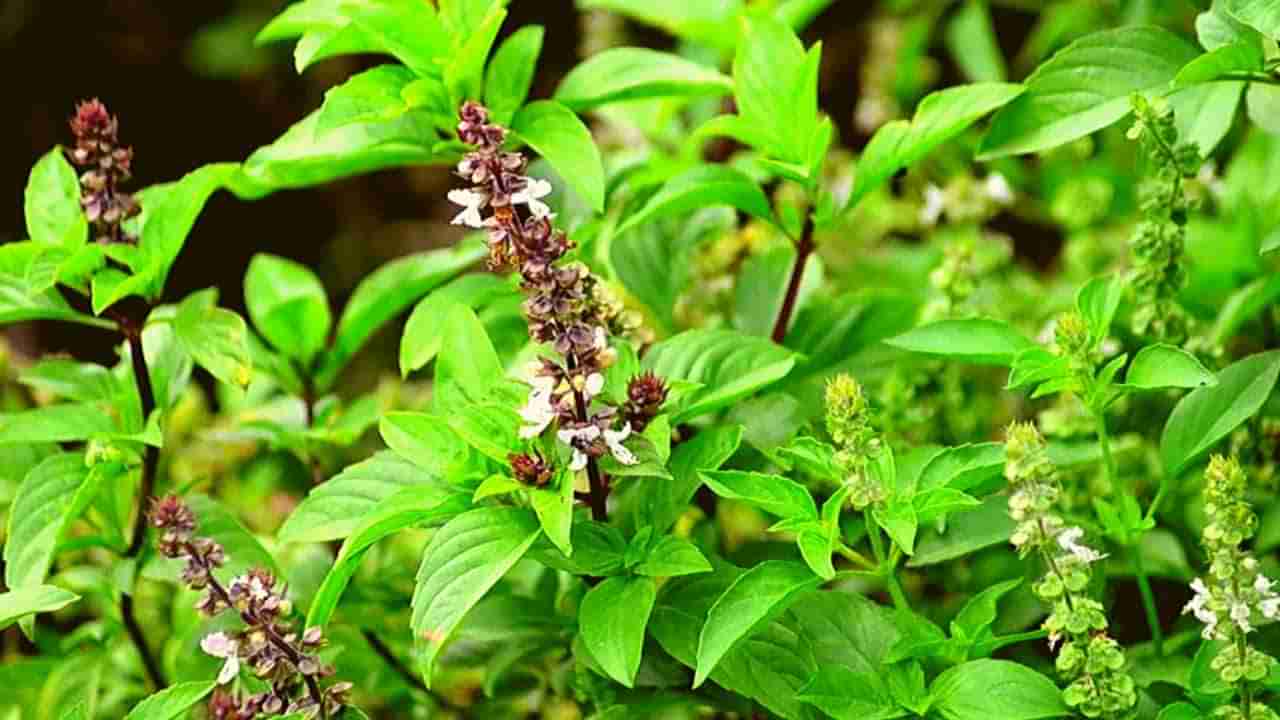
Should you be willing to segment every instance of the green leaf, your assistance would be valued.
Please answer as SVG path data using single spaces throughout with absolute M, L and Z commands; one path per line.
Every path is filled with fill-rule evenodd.
M 922 524 L 933 522 L 952 513 L 974 508 L 981 504 L 977 499 L 962 491 L 947 487 L 940 487 L 932 490 L 919 492 L 912 500 L 917 523 Z
M 88 498 L 81 493 L 91 494 L 90 472 L 82 453 L 62 453 L 47 458 L 27 473 L 8 511 L 8 520 L 3 551 L 5 584 L 14 591 L 42 586 L 50 568 L 57 547 L 70 525 L 87 504 Z M 24 622 L 24 630 L 30 637 L 33 627 L 29 616 Z
M 654 98 L 719 96 L 731 93 L 733 89 L 732 81 L 714 69 L 673 54 L 639 47 L 619 47 L 605 50 L 592 56 L 572 69 L 561 81 L 553 99 L 573 110 L 580 112 L 612 103 Z
M 1248 116 L 1251 122 L 1272 135 L 1280 134 L 1280 90 L 1277 86 L 1263 83 L 1250 83 L 1246 93 L 1246 104 Z
M 769 200 L 756 182 L 743 172 L 724 165 L 700 165 L 672 178 L 640 209 L 624 221 L 617 231 L 617 235 L 623 235 L 643 225 L 661 218 L 683 215 L 695 210 L 714 205 L 727 205 L 760 219 L 773 222 L 772 208 Z
M 646 557 L 631 570 L 636 574 L 651 577 L 674 577 L 712 571 L 712 565 L 695 545 L 685 540 L 667 534 L 648 547 Z
M 978 487 L 1003 474 L 1005 459 L 1003 443 L 980 443 L 947 448 L 930 458 L 921 471 L 916 486 L 922 491 L 943 488 L 965 491 Z
M 57 611 L 79 600 L 80 596 L 59 587 L 48 585 L 34 585 L 11 590 L 0 594 L 0 630 L 4 629 L 20 619 L 32 615 Z
M 400 365 L 402 376 L 407 376 L 412 372 L 420 369 L 437 357 L 444 337 L 445 319 L 449 317 L 450 309 L 456 305 L 465 306 L 475 311 L 497 299 L 512 296 L 512 286 L 505 280 L 497 276 L 488 274 L 471 274 L 462 276 L 441 287 L 425 297 L 415 306 L 406 324 L 400 347 Z
M 178 720 L 186 715 L 187 711 L 212 692 L 216 684 L 212 682 L 188 682 L 174 685 L 159 692 L 145 699 L 130 711 L 124 720 Z
M 422 498 L 445 499 L 452 491 L 438 477 L 388 453 L 381 453 L 367 460 L 350 466 L 324 483 L 314 488 L 285 521 L 279 532 L 280 541 L 290 543 L 331 541 L 349 536 L 360 527 L 362 519 L 381 502 L 407 487 L 414 487 Z
M 573 555 L 572 540 L 573 512 L 574 501 L 573 492 L 574 484 L 572 474 L 567 474 L 560 478 L 560 490 L 548 490 L 536 489 L 529 492 L 530 503 L 534 510 L 545 535 L 565 556 Z
M 77 173 L 67 160 L 63 148 L 55 147 L 41 158 L 32 169 L 25 192 L 24 203 L 27 233 L 34 243 L 71 247 L 83 245 L 88 237 L 88 222 L 80 204 L 80 185 Z
M 701 471 L 717 469 L 736 452 L 741 442 L 743 427 L 735 425 L 719 425 L 696 433 L 693 438 L 677 446 L 672 453 L 668 466 L 673 479 L 659 483 L 635 483 L 621 487 L 622 507 L 631 511 L 631 525 L 636 528 L 648 526 L 654 528 L 655 532 L 665 532 L 686 509 L 702 482 Z
M 886 503 L 874 505 L 872 514 L 878 524 L 882 526 L 892 540 L 907 556 L 914 555 L 915 540 L 919 525 L 916 510 L 911 498 L 897 498 Z
M 139 239 L 137 258 L 132 267 L 134 274 L 117 282 L 98 283 L 104 273 L 94 277 L 93 308 L 96 315 L 126 296 L 138 295 L 154 300 L 162 295 L 169 271 L 179 255 L 197 219 L 214 192 L 237 182 L 241 167 L 233 163 L 218 163 L 198 168 L 177 181 L 148 187 L 136 195 L 142 210 L 136 221 Z
M 211 288 L 191 294 L 179 305 L 173 323 L 175 334 L 180 344 L 199 366 L 203 367 L 219 380 L 230 385 L 243 388 L 248 386 L 252 378 L 252 363 L 249 353 L 246 324 L 240 316 L 232 311 L 217 307 L 217 289 Z
M 1026 92 L 995 115 L 991 128 L 981 143 L 979 159 L 1037 152 L 1061 145 L 1106 127 L 1120 120 L 1130 112 L 1130 94 L 1162 89 L 1171 82 L 1181 68 L 1197 56 L 1195 49 L 1176 35 L 1155 26 L 1131 26 L 1094 33 L 1074 42 L 1039 67 L 1025 82 Z
M 449 308 L 443 320 L 442 352 L 436 365 L 434 406 L 439 413 L 456 413 L 470 405 L 492 401 L 492 389 L 506 376 L 503 366 L 482 324 L 471 309 L 462 305 L 455 305 Z
M 1036 346 L 1033 342 L 1005 323 L 995 320 L 980 318 L 944 320 L 921 326 L 886 341 L 889 345 L 913 352 L 952 358 L 976 364 L 1010 366 L 1018 353 Z
M 1227 75 L 1262 72 L 1265 59 L 1261 48 L 1257 42 L 1250 40 L 1241 40 L 1202 55 L 1191 61 L 1179 71 L 1174 81 L 1174 87 L 1183 87 L 1213 81 Z
M 1107 338 L 1124 293 L 1126 285 L 1118 275 L 1104 275 L 1091 280 L 1081 288 L 1076 297 L 1076 306 L 1089 329 L 1090 346 L 1096 349 Z
M 945 41 L 950 54 L 970 82 L 1002 82 L 1007 80 L 1007 66 L 997 39 L 994 26 L 986 0 L 968 0 L 952 17 L 946 28 Z
M 1225 10 L 1233 17 L 1273 39 L 1280 39 L 1280 4 L 1274 0 L 1224 0 Z
M 494 507 L 473 510 L 456 517 L 435 533 L 424 553 L 412 602 L 412 626 L 416 645 L 421 655 L 421 668 L 425 684 L 430 688 L 436 658 L 466 614 L 520 559 L 541 533 L 535 514 L 525 509 Z
M 1167 419 L 1160 441 L 1160 453 L 1166 473 L 1175 478 L 1192 463 L 1205 455 L 1215 445 L 1260 410 L 1270 395 L 1280 375 L 1280 350 L 1251 356 L 1236 362 L 1218 373 L 1216 385 L 1198 388 L 1182 398 Z
M 656 583 L 649 577 L 614 577 L 605 580 L 589 590 L 583 598 L 579 612 L 580 634 L 590 653 L 610 677 L 629 688 L 633 687 L 640 664 L 646 627 L 656 599 Z
M 952 560 L 991 546 L 1007 543 L 1014 529 L 1014 522 L 1009 518 L 1006 496 L 994 495 L 984 500 L 981 506 L 971 511 L 956 514 L 949 519 L 945 531 L 926 530 L 917 543 L 916 552 L 908 562 L 908 567 L 923 567 Z
M 903 120 L 892 122 L 879 129 L 864 150 L 858 164 L 853 190 L 847 206 L 853 207 L 864 197 L 881 186 L 900 170 L 921 160 L 938 147 L 955 138 L 987 114 L 1009 103 L 1023 93 L 1023 86 L 1009 83 L 979 83 L 949 88 L 932 93 L 922 100 L 910 122 Z
M 818 520 L 818 512 L 812 497 L 806 487 L 784 477 L 760 473 L 735 471 L 705 471 L 700 474 L 707 486 L 719 496 L 728 499 L 741 501 L 760 508 L 783 519 L 799 519 Z
M 945 671 L 934 680 L 930 690 L 934 700 L 934 709 L 948 720 L 986 720 L 995 716 L 1005 720 L 1034 720 L 1068 715 L 1070 711 L 1062 700 L 1062 693 L 1052 681 L 1028 667 L 1009 661 L 984 659 L 968 662 Z
M 1280 273 L 1275 273 L 1257 279 L 1232 293 L 1222 305 L 1210 339 L 1216 344 L 1223 344 L 1246 324 L 1264 311 L 1280 301 Z M 1280 248 L 1280 230 L 1275 235 Z
M 1256 30 L 1241 22 L 1228 12 L 1226 0 L 1212 0 L 1210 9 L 1197 15 L 1195 23 L 1197 39 L 1206 50 L 1211 51 L 1244 39 L 1258 42 L 1262 39 Z
M 543 157 L 568 184 L 595 212 L 603 212 L 605 204 L 605 176 L 601 156 L 588 129 L 572 110 L 556 102 L 543 100 L 531 103 L 517 112 L 512 122 L 512 129 L 516 136 Z
M 445 64 L 443 76 L 444 83 L 455 106 L 460 106 L 464 101 L 481 99 L 485 65 L 508 11 L 497 4 L 490 3 L 483 20 L 463 34 L 455 35 L 454 49 Z
M 725 656 L 739 643 L 781 613 L 802 594 L 817 587 L 822 582 L 805 565 L 782 561 L 766 561 L 745 572 L 727 588 L 711 607 L 699 637 L 694 687 L 700 686 Z
M 674 425 L 728 406 L 752 395 L 786 376 L 796 364 L 796 355 L 766 339 L 726 330 L 699 329 L 687 331 L 652 346 L 643 361 L 643 366 L 669 381 L 680 380 L 701 384 L 703 388 L 676 403 L 669 402 L 667 409 Z
M 326 91 L 316 124 L 316 134 L 323 134 L 349 125 L 393 120 L 409 112 L 410 108 L 404 96 L 405 88 L 417 78 L 411 71 L 401 65 L 382 65 L 354 75 L 343 83 Z
M 356 288 L 340 317 L 333 346 L 322 357 L 317 383 L 320 389 L 328 389 L 348 362 L 378 329 L 417 301 L 428 292 L 461 272 L 485 255 L 486 249 L 480 243 L 463 243 L 458 247 L 419 253 L 392 261 L 367 276 Z
M 338 4 L 339 13 L 355 25 L 383 51 L 397 58 L 421 77 L 439 74 L 439 60 L 448 56 L 452 46 L 445 28 L 431 5 L 426 3 L 397 1 L 393 2 L 344 2 Z
M 1126 372 L 1125 383 L 1132 388 L 1143 390 L 1174 388 L 1193 388 L 1216 384 L 1217 380 L 1211 372 L 1203 366 L 1195 356 L 1179 348 L 1164 344 L 1157 344 L 1142 348 L 1135 356 Z
M 976 641 L 981 638 L 996 620 L 999 600 L 1022 583 L 1021 577 L 993 585 L 972 596 L 965 604 L 952 622 L 953 635 L 963 634 L 963 637 Z M 957 633 L 957 628 L 961 633 Z
M 0 414 L 0 444 L 14 444 L 85 441 L 98 435 L 109 434 L 118 430 L 115 420 L 94 403 L 70 403 L 46 406 L 29 410 Z
M 463 406 L 449 413 L 449 427 L 470 446 L 482 454 L 497 462 L 506 463 L 511 454 L 522 449 L 524 442 L 518 435 L 522 420 L 515 411 L 506 406 L 489 403 Z
M 741 124 L 750 128 L 756 142 L 751 143 L 767 155 L 790 163 L 807 164 L 812 155 L 810 146 L 818 123 L 817 90 L 817 74 L 821 53 L 820 43 L 807 52 L 792 30 L 781 22 L 767 17 L 747 21 L 745 40 L 739 43 L 733 64 L 734 94 Z
M 397 454 L 426 471 L 431 477 L 446 478 L 450 476 L 457 465 L 467 459 L 469 452 L 465 443 L 450 427 L 449 418 L 424 413 L 402 412 L 390 412 L 383 416 L 379 424 L 380 433 L 385 443 Z
M 306 364 L 325 346 L 332 320 L 325 290 L 314 273 L 304 265 L 276 256 L 258 253 L 251 261 L 245 277 L 245 300 L 247 309 L 256 329 L 279 351 Z
M 891 720 L 904 714 L 879 676 L 870 672 L 858 672 L 840 665 L 823 665 L 799 694 L 799 699 L 816 707 L 837 720 Z
M 524 103 L 530 91 L 538 58 L 543 47 L 544 29 L 540 26 L 525 26 L 510 35 L 498 48 L 488 66 L 484 86 L 485 104 L 498 122 L 507 122 Z
M 611 11 L 661 29 L 676 37 L 691 40 L 721 50 L 732 50 L 738 39 L 736 19 L 743 9 L 743 2 L 739 0 L 717 0 L 713 2 L 688 2 L 684 0 L 578 0 L 579 9 L 599 9 Z
M 257 150 L 245 162 L 234 186 L 238 196 L 251 199 L 263 197 L 279 190 L 316 186 L 337 179 L 392 167 L 440 163 L 443 159 L 434 155 L 430 145 L 422 142 L 423 138 L 436 138 L 431 117 L 425 113 L 406 113 L 393 118 L 366 122 L 353 122 L 331 130 L 321 131 L 320 123 L 324 110 L 315 111 L 295 124 L 274 142 Z
M 442 496 L 432 492 L 424 493 L 421 488 L 409 486 L 382 500 L 360 519 L 360 525 L 343 543 L 337 557 L 312 600 L 306 619 L 306 627 L 323 627 L 327 625 L 342 595 L 367 551 L 383 539 L 403 529 L 449 518 L 467 509 L 469 505 L 465 494 Z

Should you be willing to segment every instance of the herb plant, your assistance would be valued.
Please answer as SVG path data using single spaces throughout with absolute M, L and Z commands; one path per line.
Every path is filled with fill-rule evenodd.
M 579 0 L 590 50 L 548 97 L 530 99 L 544 29 L 508 26 L 506 0 L 297 0 L 260 31 L 261 44 L 292 42 L 298 72 L 335 55 L 376 56 L 376 63 L 328 90 L 321 107 L 242 162 L 208 164 L 175 181 L 134 190 L 129 126 L 97 99 L 76 105 L 66 142 L 35 162 L 24 197 L 28 240 L 0 245 L 0 323 L 69 322 L 115 338 L 115 363 L 11 354 L 0 378 L 0 513 L 4 514 L 0 719 L 347 718 L 703 718 L 1033 720 L 1047 717 L 1274 720 L 1280 707 L 1280 394 L 1280 0 L 876 2 L 858 86 L 824 66 L 822 17 L 834 0 Z M 222 190 L 245 202 L 377 170 L 425 166 L 450 181 L 451 223 L 467 234 L 456 246 L 404 256 L 365 277 L 340 308 L 312 268 L 262 253 L 245 268 L 243 315 L 221 304 L 216 287 L 176 298 L 166 281 L 207 201 Z M 385 327 L 399 333 L 398 373 L 369 392 L 347 369 Z M 666 51 L 626 43 L 645 25 L 675 38 Z M 995 29 L 1015 21 L 1033 29 L 1016 49 Z

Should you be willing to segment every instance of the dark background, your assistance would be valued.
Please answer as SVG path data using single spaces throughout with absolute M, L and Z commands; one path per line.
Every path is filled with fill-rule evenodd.
M 54 145 L 70 141 L 66 122 L 77 100 L 99 96 L 121 120 L 121 140 L 136 149 L 134 189 L 174 179 L 208 162 L 242 160 L 320 104 L 325 89 L 384 59 L 336 58 L 297 75 L 289 44 L 255 50 L 247 41 L 287 0 L 99 0 L 4 0 L 0 5 L 0 65 L 6 73 L 6 112 L 0 113 L 0 198 L 0 242 L 23 239 L 22 194 L 30 166 Z M 447 224 L 450 210 L 443 198 L 452 180 L 444 167 L 387 171 L 308 190 L 282 192 L 250 204 L 221 193 L 208 204 L 171 276 L 167 301 L 203 287 L 219 286 L 224 304 L 241 308 L 241 280 L 250 257 L 261 251 L 293 257 L 317 269 L 338 306 L 357 280 L 382 262 L 410 251 L 454 243 L 461 235 Z M 857 146 L 865 141 L 851 125 L 869 17 L 876 3 L 865 0 L 838 0 L 805 32 L 805 43 L 824 40 L 822 106 L 836 121 L 845 144 Z M 578 61 L 581 17 L 570 0 L 513 0 L 505 33 L 534 22 L 548 30 L 532 96 L 549 97 L 561 76 Z M 71 326 L 23 327 L 18 345 L 24 352 L 66 350 L 100 358 L 110 353 L 110 335 Z M 1002 43 L 1016 48 L 1031 18 L 1022 12 L 996 15 Z M 673 40 L 649 29 L 627 26 L 633 44 L 668 47 Z M 943 82 L 955 73 L 943 62 Z

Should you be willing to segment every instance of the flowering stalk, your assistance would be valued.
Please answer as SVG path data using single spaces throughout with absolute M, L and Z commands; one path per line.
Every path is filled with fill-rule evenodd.
M 69 161 L 82 170 L 79 181 L 81 192 L 80 203 L 98 244 L 136 244 L 137 238 L 127 232 L 122 225 L 142 210 L 134 197 L 121 189 L 121 185 L 131 178 L 133 149 L 119 144 L 119 119 L 112 115 L 101 101 L 94 99 L 79 103 L 69 122 L 75 145 L 66 152 Z M 127 313 L 113 310 L 114 319 L 129 345 L 132 370 L 139 395 L 144 422 L 155 409 L 156 403 L 142 343 L 142 322 Z M 133 559 L 139 555 L 145 540 L 146 517 L 143 510 L 152 499 L 158 460 L 158 448 L 146 444 L 140 474 L 140 507 L 124 557 Z M 158 663 L 152 654 L 136 617 L 132 595 L 126 592 L 121 596 L 121 615 L 126 631 L 139 653 L 145 670 L 153 685 L 159 689 L 166 684 Z
M 838 374 L 828 381 L 825 391 L 826 425 L 837 449 L 833 460 L 845 475 L 844 484 L 849 492 L 849 501 L 853 508 L 863 512 L 869 542 L 879 571 L 896 606 L 906 608 L 910 605 L 895 573 L 900 556 L 897 547 L 886 553 L 880 528 L 873 515 L 873 507 L 888 500 L 888 489 L 875 466 L 886 448 L 871 422 L 871 408 L 861 384 L 847 374 Z
M 1128 716 L 1137 702 L 1134 679 L 1124 670 L 1125 657 L 1121 646 L 1107 634 L 1108 622 L 1102 604 L 1084 594 L 1092 579 L 1090 565 L 1106 556 L 1081 543 L 1085 532 L 1078 526 L 1069 525 L 1054 511 L 1061 491 L 1055 469 L 1048 458 L 1043 438 L 1032 423 L 1013 423 L 1007 431 L 1005 475 L 1010 485 L 1009 514 L 1017 524 L 1010 540 L 1021 556 L 1037 555 L 1048 570 L 1032 589 L 1051 609 L 1042 627 L 1048 631 L 1051 650 L 1062 643 L 1056 662 L 1057 670 L 1068 683 L 1062 694 L 1065 702 L 1089 718 L 1119 718 Z
M 257 568 L 235 578 L 225 588 L 213 573 L 227 562 L 223 547 L 212 539 L 195 536 L 197 522 L 193 512 L 178 497 L 170 496 L 152 503 L 149 520 L 159 533 L 157 544 L 161 556 L 186 560 L 181 579 L 191 589 L 205 592 L 196 608 L 209 618 L 228 610 L 235 610 L 247 627 L 238 633 L 214 632 L 202 638 L 201 647 L 206 653 L 225 661 L 216 682 L 222 687 L 235 681 L 245 664 L 270 686 L 267 690 L 248 696 L 220 691 L 209 704 L 215 720 L 252 720 L 261 714 L 278 715 L 299 712 L 309 718 L 327 719 L 336 715 L 346 703 L 351 683 L 339 682 L 322 689 L 318 680 L 333 674 L 333 668 L 321 662 L 314 652 L 325 644 L 320 628 L 308 628 L 299 636 L 283 618 L 292 611 L 292 604 L 285 597 L 285 588 L 265 569 Z
M 471 183 L 469 188 L 450 191 L 449 199 L 463 208 L 452 222 L 487 231 L 490 269 L 519 271 L 527 298 L 524 307 L 532 340 L 549 345 L 559 357 L 542 357 L 532 368 L 532 389 L 521 415 L 525 423 L 520 436 L 525 439 L 539 438 L 554 423 L 557 438 L 571 449 L 570 471 L 586 470 L 589 481 L 588 499 L 594 520 L 606 519 L 609 484 L 597 461 L 609 453 L 621 464 L 636 464 L 637 458 L 623 444 L 633 431 L 642 429 L 666 398 L 666 386 L 653 375 L 633 377 L 628 390 L 629 402 L 621 409 L 598 400 L 604 386 L 603 371 L 615 361 L 616 353 L 608 344 L 608 336 L 627 328 L 617 304 L 607 297 L 598 279 L 581 263 L 561 262 L 573 245 L 563 232 L 553 227 L 551 209 L 541 200 L 553 191 L 549 181 L 526 176 L 528 161 L 522 154 L 502 150 L 508 130 L 488 122 L 488 111 L 476 102 L 467 102 L 460 108 L 459 139 L 475 148 L 457 165 L 457 174 Z M 512 466 L 517 477 L 538 485 L 550 481 L 549 469 L 541 455 L 513 455 Z
M 1268 676 L 1277 660 L 1249 644 L 1248 637 L 1260 624 L 1280 619 L 1280 593 L 1275 592 L 1275 582 L 1260 572 L 1258 560 L 1240 546 L 1256 533 L 1258 522 L 1249 503 L 1243 499 L 1247 490 L 1245 473 L 1236 460 L 1214 455 L 1205 472 L 1205 510 L 1207 521 L 1202 533 L 1202 542 L 1210 563 L 1208 576 L 1193 581 L 1194 596 L 1182 612 L 1191 613 L 1205 625 L 1201 635 L 1207 640 L 1218 640 L 1224 643 L 1211 662 L 1212 669 L 1227 683 L 1235 686 L 1239 703 L 1218 708 L 1213 717 L 1228 720 L 1275 720 L 1278 716 L 1264 704 L 1253 702 L 1254 685 Z
M 1150 101 L 1140 95 L 1134 95 L 1132 101 L 1136 119 L 1127 136 L 1138 141 L 1149 163 L 1148 175 L 1139 188 L 1143 219 L 1136 228 L 1130 242 L 1132 268 L 1130 278 L 1136 302 L 1132 325 L 1137 335 L 1180 344 L 1186 340 L 1190 329 L 1191 319 L 1177 302 L 1177 296 L 1187 282 L 1183 260 L 1186 231 L 1185 226 L 1189 204 L 1182 187 L 1182 179 L 1195 176 L 1202 162 L 1196 144 L 1179 141 L 1172 110 L 1163 100 Z

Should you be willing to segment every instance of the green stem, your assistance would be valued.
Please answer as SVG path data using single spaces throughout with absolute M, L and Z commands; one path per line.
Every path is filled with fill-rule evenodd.
M 1154 597 L 1142 557 L 1140 543 L 1142 534 L 1139 530 L 1129 545 L 1133 569 L 1140 592 L 1144 612 L 1151 634 L 1154 649 L 1157 656 L 1163 656 L 1164 638 Z M 1111 448 L 1104 410 L 1095 410 L 1094 414 L 1097 427 L 1097 433 L 1103 458 L 1104 470 L 1108 488 L 1112 491 L 1133 492 L 1133 488 L 1126 487 L 1122 490 L 1116 486 L 1118 474 Z
M 1133 566 L 1139 589 L 1144 610 L 1152 636 L 1153 648 L 1157 656 L 1164 656 L 1164 639 L 1154 596 L 1145 568 L 1140 545 L 1135 543 L 1131 548 Z
M 872 514 L 870 507 L 863 511 L 868 536 L 876 562 L 878 573 L 884 581 L 896 607 L 900 609 L 909 609 L 909 604 L 896 575 L 897 556 L 891 557 L 887 555 L 880 533 L 880 529 Z

